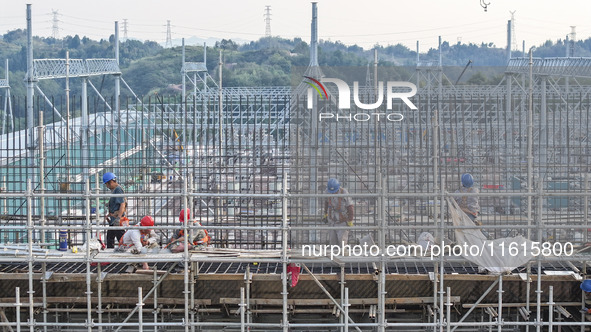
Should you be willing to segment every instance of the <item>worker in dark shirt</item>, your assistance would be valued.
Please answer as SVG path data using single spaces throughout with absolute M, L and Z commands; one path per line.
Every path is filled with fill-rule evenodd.
M 127 197 L 110 197 L 107 207 L 108 209 L 105 219 L 108 222 L 109 226 L 121 226 L 121 218 L 126 217 L 127 201 Z M 117 177 L 112 172 L 108 172 L 103 175 L 103 183 L 110 189 L 112 194 L 124 194 L 122 187 L 117 182 Z M 107 230 L 107 248 L 114 248 L 115 238 L 121 239 L 125 232 L 125 230 Z

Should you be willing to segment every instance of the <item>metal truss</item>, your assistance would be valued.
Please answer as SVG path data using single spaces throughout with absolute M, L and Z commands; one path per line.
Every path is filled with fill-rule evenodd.
M 591 58 L 555 57 L 557 58 L 533 58 L 532 60 L 533 64 L 532 71 L 534 75 L 543 75 L 569 77 L 591 77 Z M 511 58 L 506 69 L 507 73 L 520 74 L 529 74 L 530 71 L 529 58 Z
M 203 62 L 185 62 L 183 68 L 182 67 L 182 72 L 187 73 L 195 72 L 199 73 L 202 72 L 206 72 L 208 71 L 205 63 Z
M 69 63 L 67 63 L 66 59 L 35 59 L 33 62 L 33 78 L 37 80 L 62 78 L 71 77 L 85 77 L 103 75 L 120 75 L 121 71 L 117 63 L 116 59 L 69 59 Z

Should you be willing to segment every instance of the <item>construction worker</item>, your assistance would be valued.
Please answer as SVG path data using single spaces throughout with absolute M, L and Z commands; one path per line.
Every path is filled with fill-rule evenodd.
M 322 220 L 332 226 L 340 228 L 353 226 L 354 212 L 354 205 L 351 197 L 330 197 L 325 200 L 324 205 L 324 214 Z M 348 242 L 348 237 L 349 231 L 345 229 L 335 229 L 329 231 L 329 241 L 330 245 L 346 245 Z M 326 193 L 333 194 L 349 194 L 346 188 L 341 187 L 339 181 L 336 179 L 332 178 L 328 180 L 327 185 Z
M 455 197 L 456 200 L 459 206 L 474 223 L 480 226 L 482 223 L 476 219 L 480 212 L 479 197 L 472 195 L 467 195 L 463 196 L 459 196 Z M 474 181 L 472 175 L 468 173 L 466 173 L 461 176 L 461 182 L 462 186 L 455 193 L 479 193 L 478 189 L 474 187 Z
M 147 249 L 158 248 L 158 239 L 156 234 L 153 229 L 141 229 L 134 227 L 124 233 L 119 243 L 119 248 L 115 251 L 124 252 L 128 251 L 134 254 L 147 253 Z M 140 222 L 140 226 L 145 227 L 154 227 L 154 219 L 150 216 L 144 216 Z M 142 268 L 146 270 L 150 268 L 145 261 Z
M 190 229 L 191 226 L 202 226 L 200 222 L 196 220 L 192 220 L 194 221 L 188 226 L 190 233 L 194 234 L 193 236 L 188 238 L 188 250 L 192 249 L 199 246 L 204 248 L 209 244 L 210 240 L 207 230 L 202 228 L 194 230 Z M 173 252 L 180 252 L 184 251 L 184 228 L 180 228 L 175 231 L 167 247 L 169 249 Z M 184 209 L 180 211 L 179 218 L 179 222 L 184 223 L 185 221 L 185 213 L 187 220 L 191 220 L 191 213 L 190 209 Z
M 581 291 L 582 289 L 585 293 L 585 298 L 584 296 L 585 303 L 585 307 L 584 311 L 585 317 L 587 321 L 591 321 L 591 309 L 587 309 L 587 305 L 591 305 L 591 280 L 583 280 L 583 281 L 580 285 Z
M 127 197 L 111 197 L 107 205 L 107 214 L 105 215 L 105 219 L 109 226 L 121 226 L 121 219 L 126 216 L 127 204 Z M 122 187 L 117 182 L 117 178 L 114 173 L 108 172 L 103 175 L 103 183 L 110 189 L 112 194 L 124 194 Z M 114 248 L 115 241 L 114 240 L 116 237 L 120 240 L 125 232 L 124 230 L 108 230 L 107 235 L 106 244 L 107 248 Z

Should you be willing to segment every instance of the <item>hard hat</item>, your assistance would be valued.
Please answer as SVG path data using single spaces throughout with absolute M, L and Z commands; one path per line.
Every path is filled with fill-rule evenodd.
M 117 178 L 115 174 L 111 172 L 108 172 L 103 175 L 103 183 L 106 184 L 108 182 Z
M 141 226 L 148 227 L 154 226 L 154 221 L 153 217 L 149 216 L 145 216 L 141 219 L 140 224 Z
M 179 221 L 182 222 L 186 221 L 185 220 L 185 209 L 182 209 L 179 216 Z M 186 211 L 188 220 L 189 219 L 191 218 L 191 214 L 190 209 L 187 208 Z
M 332 178 L 328 180 L 327 187 L 327 191 L 332 194 L 336 193 L 340 188 L 340 184 L 338 180 L 333 178 Z
M 468 173 L 464 173 L 461 178 L 461 182 L 464 187 L 472 187 L 474 183 L 474 181 L 472 175 Z
M 584 291 L 587 292 L 591 292 L 591 280 L 587 279 L 589 280 L 585 280 L 580 284 L 580 288 Z

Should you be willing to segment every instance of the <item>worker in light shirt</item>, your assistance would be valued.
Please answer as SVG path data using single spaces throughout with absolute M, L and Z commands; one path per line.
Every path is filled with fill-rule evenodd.
M 134 254 L 147 253 L 147 249 L 156 248 L 159 246 L 157 236 L 153 229 L 142 229 L 134 227 L 126 232 L 121 239 L 119 247 L 117 251 L 122 252 L 130 252 Z M 154 219 L 150 216 L 144 216 L 140 222 L 140 226 L 145 227 L 154 227 Z M 143 266 L 145 270 L 149 269 L 148 263 L 144 261 Z

